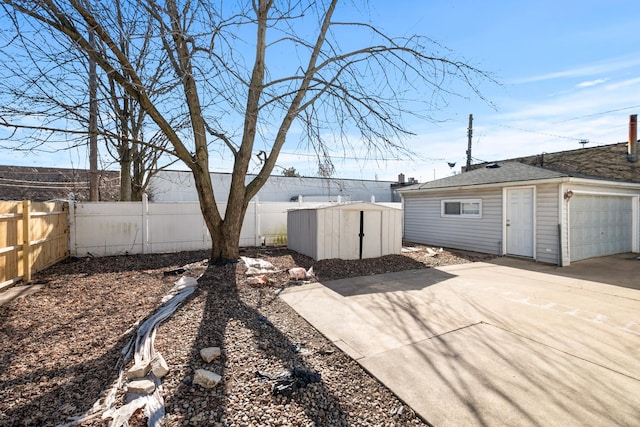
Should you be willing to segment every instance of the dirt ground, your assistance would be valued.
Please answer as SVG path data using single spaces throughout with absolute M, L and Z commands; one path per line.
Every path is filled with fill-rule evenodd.
M 367 260 L 314 260 L 282 248 L 246 249 L 241 255 L 270 261 L 280 272 L 268 274 L 269 285 L 249 285 L 244 263 L 215 267 L 206 265 L 207 252 L 97 258 L 69 259 L 37 274 L 33 281 L 44 286 L 39 292 L 0 306 L 0 426 L 60 425 L 90 410 L 117 378 L 122 349 L 133 334 L 138 323 L 156 311 L 162 299 L 179 277 L 168 272 L 192 263 L 191 270 L 184 273 L 200 277 L 197 289 L 158 330 L 154 348 L 163 355 L 171 371 L 161 382 L 166 412 L 163 425 L 296 426 L 322 426 L 425 425 L 417 416 L 391 393 L 308 324 L 276 296 L 283 287 L 299 285 L 290 281 L 287 270 L 294 267 L 313 268 L 319 281 L 485 260 L 491 256 L 460 251 L 442 250 L 433 255 L 425 246 L 413 245 L 414 251 Z M 313 373 L 317 381 L 294 390 L 290 397 L 273 393 L 274 379 L 285 370 Z M 221 375 L 222 380 L 215 389 L 205 389 L 193 383 L 194 370 L 204 367 Z M 222 357 L 205 364 L 198 350 L 211 346 L 222 347 Z M 131 425 L 147 425 L 143 415 L 138 411 L 131 420 Z M 103 426 L 108 423 L 95 416 L 81 425 Z M 124 405 L 125 394 L 121 390 L 116 404 Z

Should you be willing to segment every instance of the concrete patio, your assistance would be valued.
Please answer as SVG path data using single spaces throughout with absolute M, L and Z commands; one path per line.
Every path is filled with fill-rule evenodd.
M 552 425 L 575 426 L 637 426 L 640 419 L 640 290 L 640 262 L 633 253 L 577 263 L 565 269 L 511 258 L 500 258 L 494 263 L 474 263 L 309 284 L 288 289 L 280 296 L 309 322 L 393 391 L 428 422 L 436 426 L 547 426 Z

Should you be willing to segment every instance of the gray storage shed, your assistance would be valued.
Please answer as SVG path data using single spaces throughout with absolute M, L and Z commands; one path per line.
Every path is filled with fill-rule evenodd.
M 292 209 L 288 211 L 287 226 L 287 244 L 288 248 L 318 260 L 335 258 L 346 259 L 356 259 L 373 258 L 391 254 L 400 254 L 402 245 L 402 213 L 401 209 L 374 203 L 354 202 L 350 203 L 333 204 L 314 208 Z

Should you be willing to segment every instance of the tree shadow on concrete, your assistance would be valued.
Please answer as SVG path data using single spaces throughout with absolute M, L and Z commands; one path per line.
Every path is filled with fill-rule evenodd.
M 585 359 L 531 337 L 495 325 L 486 319 L 508 324 L 509 318 L 497 321 L 496 313 L 465 295 L 465 289 L 455 290 L 457 299 L 443 298 L 441 293 L 429 292 L 428 288 L 418 296 L 413 291 L 401 292 L 390 288 L 388 292 L 373 293 L 367 301 L 358 300 L 359 307 L 366 306 L 387 336 L 381 340 L 381 347 L 390 336 L 397 342 L 388 348 L 381 348 L 381 352 L 359 360 L 364 367 L 395 390 L 392 384 L 415 384 L 419 391 L 401 387 L 399 394 L 408 404 L 428 401 L 426 419 L 435 425 L 453 420 L 458 424 L 483 426 L 500 425 L 544 425 L 543 419 L 552 419 L 563 425 L 607 424 L 626 425 L 640 416 L 638 394 L 630 391 L 637 388 L 637 381 Z M 540 329 L 536 336 L 548 334 L 566 334 L 555 338 L 561 341 L 575 339 L 575 334 L 588 333 L 588 330 L 548 331 Z M 393 368 L 388 367 L 388 360 L 412 360 L 411 364 Z M 613 380 L 619 381 L 625 387 L 618 387 Z M 541 418 L 541 410 L 548 415 Z M 352 328 L 358 325 L 344 325 Z

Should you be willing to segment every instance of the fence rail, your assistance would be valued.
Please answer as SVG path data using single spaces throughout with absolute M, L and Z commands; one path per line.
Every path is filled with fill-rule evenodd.
M 68 209 L 66 203 L 56 202 L 34 202 L 26 201 L 0 201 L 0 289 L 11 285 L 21 280 L 29 283 L 32 273 L 41 270 L 69 256 L 68 245 L 69 230 L 67 217 Z

